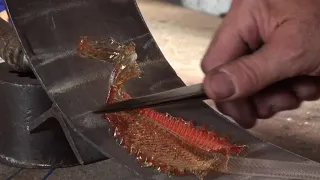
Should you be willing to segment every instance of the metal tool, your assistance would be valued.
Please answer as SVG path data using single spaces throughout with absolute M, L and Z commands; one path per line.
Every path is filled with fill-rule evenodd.
M 204 100 L 208 99 L 208 98 L 203 89 L 203 84 L 201 83 L 202 84 L 197 84 L 189 86 L 182 87 L 167 91 L 149 95 L 143 96 L 136 98 L 123 101 L 117 103 L 109 104 L 104 105 L 93 112 L 94 113 L 98 114 L 103 113 L 108 113 L 121 111 L 137 109 L 142 108 L 152 107 L 170 104 L 176 103 L 184 101 L 200 100 Z

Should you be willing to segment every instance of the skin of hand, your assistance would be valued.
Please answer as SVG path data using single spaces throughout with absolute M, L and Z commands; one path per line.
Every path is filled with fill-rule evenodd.
M 320 96 L 320 0 L 234 0 L 229 11 L 215 35 L 201 63 L 201 68 L 205 74 L 204 83 L 204 88 L 206 93 L 216 104 L 217 109 L 224 114 L 232 118 L 244 128 L 252 128 L 258 119 L 267 119 L 279 112 L 298 108 L 303 101 L 310 101 L 317 100 Z
M 4 11 L 0 12 L 0 18 L 1 18 L 7 22 L 9 21 L 9 18 L 7 13 L 4 9 Z

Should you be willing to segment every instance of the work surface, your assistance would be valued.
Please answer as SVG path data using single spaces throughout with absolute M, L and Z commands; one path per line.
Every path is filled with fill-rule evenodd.
M 210 41 L 210 40 L 222 20 L 217 17 L 204 14 L 152 0 L 138 0 L 139 6 L 150 29 L 160 48 L 169 62 L 186 84 L 191 85 L 202 81 L 203 75 L 200 68 L 200 61 Z M 317 135 L 320 127 L 318 119 L 319 115 L 319 102 L 304 103 L 299 110 L 280 113 L 271 119 L 261 121 L 251 131 L 259 137 L 280 146 L 312 159 L 320 161 L 320 157 L 316 156 L 320 150 L 319 145 L 320 141 Z M 76 179 L 80 180 L 85 179 L 97 180 L 108 179 L 134 179 L 130 173 L 123 167 L 112 160 L 109 160 L 90 165 L 61 169 L 52 171 L 48 170 L 20 170 L 16 168 L 6 167 L 0 165 L 0 180 L 9 178 L 12 175 L 17 180 L 43 179 L 47 174 L 51 179 Z

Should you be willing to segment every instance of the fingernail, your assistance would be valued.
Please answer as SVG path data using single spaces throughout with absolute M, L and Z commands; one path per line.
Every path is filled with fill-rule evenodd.
M 218 73 L 211 74 L 209 77 L 211 92 L 212 90 L 214 97 L 215 95 L 216 100 L 223 100 L 228 98 L 235 94 L 235 87 L 233 83 L 228 74 L 227 74 L 223 72 L 216 72 Z

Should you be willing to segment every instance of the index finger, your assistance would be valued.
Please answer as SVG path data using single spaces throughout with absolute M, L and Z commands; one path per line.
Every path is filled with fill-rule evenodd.
M 202 72 L 206 73 L 210 70 L 224 64 L 239 58 L 240 57 L 247 54 L 249 50 L 248 44 L 245 40 L 241 34 L 242 31 L 246 31 L 249 32 L 252 25 L 250 25 L 250 16 L 245 12 L 240 14 L 245 17 L 239 17 L 239 12 L 237 5 L 233 5 L 230 10 L 228 14 L 226 15 L 219 28 L 215 34 L 205 54 L 201 63 Z

